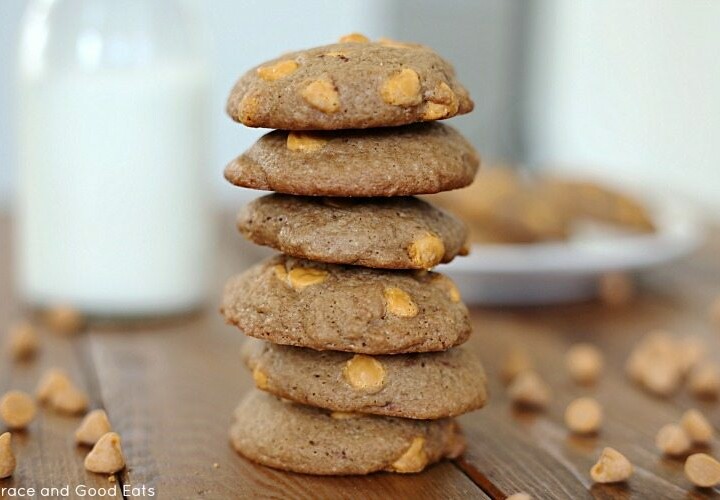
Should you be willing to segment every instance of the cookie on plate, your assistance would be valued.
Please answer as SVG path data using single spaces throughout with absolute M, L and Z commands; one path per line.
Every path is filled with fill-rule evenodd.
M 267 466 L 294 472 L 322 475 L 355 475 L 383 471 L 406 473 L 420 472 L 427 466 L 444 458 L 454 458 L 462 454 L 465 444 L 457 424 L 451 419 L 425 421 L 355 414 L 341 414 L 284 401 L 260 391 L 252 391 L 235 410 L 235 422 L 230 431 L 231 442 L 236 451 L 251 460 Z
M 279 344 L 306 347 L 318 350 L 332 350 L 371 354 L 391 354 L 409 352 L 443 351 L 468 339 L 471 329 L 468 312 L 452 280 L 440 274 L 426 271 L 391 271 L 320 263 L 279 255 L 265 261 L 230 279 L 225 288 L 221 310 L 227 322 L 236 325 L 247 335 Z
M 438 123 L 428 123 L 388 129 L 353 130 L 332 132 L 292 132 L 277 130 L 264 135 L 247 151 L 227 165 L 224 174 L 226 179 L 237 186 L 296 195 L 353 197 L 384 197 L 434 193 L 460 188 L 472 183 L 480 163 L 479 157 L 470 143 L 451 127 Z
M 400 269 L 429 269 L 442 262 L 448 262 L 463 251 L 468 235 L 465 224 L 450 214 L 424 201 L 411 197 L 361 199 L 341 198 L 303 197 L 278 194 L 271 194 L 257 199 L 247 205 L 238 216 L 237 225 L 240 232 L 257 244 L 271 247 L 292 256 L 321 262 L 360 265 L 373 268 Z
M 233 119 L 247 126 L 291 130 L 332 130 L 395 126 L 424 121 L 438 120 L 470 112 L 474 106 L 465 88 L 458 83 L 452 66 L 431 49 L 421 45 L 392 42 L 366 42 L 338 43 L 285 54 L 252 69 L 239 79 L 228 98 L 226 110 Z
M 363 413 L 417 419 L 436 419 L 456 416 L 482 407 L 487 398 L 485 373 L 477 357 L 461 346 L 443 352 L 376 356 L 329 351 L 317 351 L 297 347 L 277 345 L 249 338 L 243 347 L 242 358 L 252 372 L 257 387 L 278 396 L 300 403 L 342 412 Z

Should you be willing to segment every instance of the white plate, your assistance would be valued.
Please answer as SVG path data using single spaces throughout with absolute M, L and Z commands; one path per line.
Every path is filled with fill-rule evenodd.
M 696 213 L 686 203 L 665 201 L 652 209 L 657 232 L 644 235 L 620 234 L 611 230 L 588 224 L 579 227 L 568 241 L 563 242 L 517 245 L 473 245 L 469 256 L 455 259 L 452 263 L 438 267 L 438 271 L 448 274 L 457 283 L 466 304 L 516 305 L 545 304 L 588 300 L 596 295 L 598 278 L 605 273 L 613 271 L 633 272 L 668 262 L 683 256 L 695 249 L 702 240 L 702 226 Z

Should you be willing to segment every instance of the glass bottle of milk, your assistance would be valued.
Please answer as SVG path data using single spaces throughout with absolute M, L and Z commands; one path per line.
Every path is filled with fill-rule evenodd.
M 21 36 L 19 78 L 19 187 L 17 204 L 16 263 L 18 288 L 25 301 L 38 307 L 66 303 L 94 316 L 138 316 L 171 314 L 196 308 L 205 300 L 211 266 L 208 260 L 213 234 L 203 171 L 207 168 L 209 71 L 206 63 L 205 28 L 183 0 L 33 0 L 28 7 Z

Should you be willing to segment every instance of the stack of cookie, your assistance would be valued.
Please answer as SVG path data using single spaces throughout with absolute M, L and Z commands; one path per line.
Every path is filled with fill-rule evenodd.
M 349 35 L 339 43 L 285 55 L 251 70 L 238 81 L 228 101 L 228 114 L 248 126 L 276 128 L 226 167 L 225 178 L 235 185 L 277 192 L 255 200 L 239 215 L 238 229 L 252 241 L 283 252 L 228 281 L 221 308 L 226 320 L 251 337 L 242 354 L 259 390 L 248 395 L 236 410 L 230 440 L 239 453 L 257 462 L 281 469 L 314 474 L 363 474 L 377 471 L 418 472 L 434 461 L 461 454 L 465 444 L 453 417 L 481 407 L 486 400 L 485 375 L 479 362 L 461 346 L 471 332 L 468 312 L 451 280 L 427 269 L 463 253 L 468 231 L 461 221 L 412 195 L 435 193 L 470 185 L 480 162 L 472 147 L 456 130 L 434 121 L 471 111 L 473 104 L 464 88 L 457 83 L 452 66 L 426 47 L 389 41 L 373 43 L 360 35 Z

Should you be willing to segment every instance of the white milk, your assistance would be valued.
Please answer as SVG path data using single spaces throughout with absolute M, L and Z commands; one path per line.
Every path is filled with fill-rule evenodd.
M 20 180 L 17 264 L 19 290 L 26 301 L 39 306 L 67 302 L 91 314 L 132 315 L 165 314 L 194 308 L 205 299 L 210 265 L 207 258 L 212 235 L 207 208 L 205 170 L 207 159 L 206 97 L 208 84 L 202 69 L 166 67 L 148 70 L 108 70 L 92 73 L 73 72 L 22 80 L 19 137 Z

